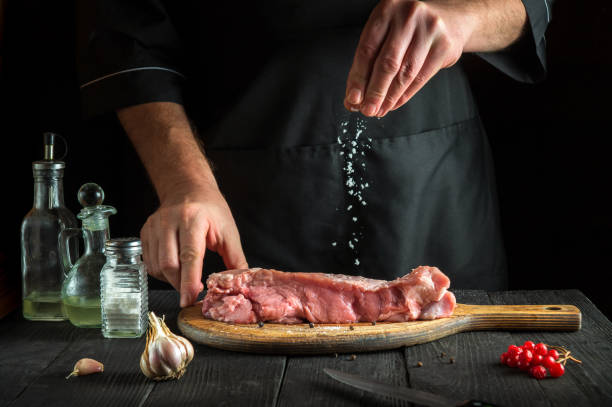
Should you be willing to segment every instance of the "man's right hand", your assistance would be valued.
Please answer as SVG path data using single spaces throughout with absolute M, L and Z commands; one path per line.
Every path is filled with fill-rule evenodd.
M 209 164 L 193 133 L 183 108 L 180 104 L 165 102 L 155 102 L 121 109 L 116 113 L 146 168 L 160 199 L 160 208 L 150 216 L 141 230 L 144 260 L 150 275 L 169 283 L 180 292 L 180 304 L 182 308 L 193 303 L 203 288 L 201 280 L 204 255 L 207 248 L 220 254 L 227 269 L 248 267 L 241 245 L 238 231 L 230 210 L 217 185 Z
M 249 268 L 241 246 L 238 230 L 226 201 L 217 188 L 203 188 L 196 186 L 179 186 L 148 219 L 140 231 L 143 248 L 143 257 L 150 275 L 160 280 L 169 282 L 181 294 L 180 306 L 184 307 L 193 303 L 203 288 L 201 280 L 204 256 L 207 248 L 218 253 L 223 259 L 225 266 L 229 269 Z

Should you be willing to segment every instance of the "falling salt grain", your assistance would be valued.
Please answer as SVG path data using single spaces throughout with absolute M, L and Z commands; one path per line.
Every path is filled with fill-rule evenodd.
M 349 118 L 351 119 L 340 122 L 340 132 L 337 138 L 340 152 L 343 162 L 342 170 L 344 174 L 347 197 L 347 201 L 346 211 L 355 211 L 354 207 L 356 203 L 361 203 L 361 207 L 366 207 L 366 201 L 363 195 L 369 186 L 368 182 L 364 179 L 366 164 L 364 161 L 365 151 L 372 149 L 370 144 L 373 139 L 364 137 L 367 123 L 359 117 L 354 115 Z M 348 240 L 348 246 L 353 252 L 355 266 L 359 266 L 360 262 L 357 257 L 359 253 L 358 243 L 360 239 L 355 237 Z M 359 232 L 359 236 L 363 238 L 362 227 L 357 216 L 350 216 L 353 226 L 354 231 L 351 236 L 356 236 L 355 232 Z M 332 246 L 337 248 L 337 242 L 333 241 Z

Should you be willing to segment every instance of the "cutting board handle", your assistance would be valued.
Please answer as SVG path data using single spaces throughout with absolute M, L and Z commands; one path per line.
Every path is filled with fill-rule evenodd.
M 556 304 L 546 305 L 478 305 L 458 304 L 454 316 L 466 318 L 469 322 L 470 329 L 475 330 L 500 329 L 517 330 L 551 330 L 574 331 L 581 329 L 581 312 L 576 306 L 564 304 L 560 305 Z

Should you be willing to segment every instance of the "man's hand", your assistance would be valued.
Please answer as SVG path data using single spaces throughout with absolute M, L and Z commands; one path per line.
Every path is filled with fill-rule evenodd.
M 498 50 L 504 48 L 519 38 L 526 20 L 526 13 L 520 0 L 434 0 L 426 1 L 404 0 L 383 0 L 373 10 L 363 30 L 348 77 L 344 103 L 346 108 L 352 111 L 361 111 L 364 115 L 381 117 L 403 105 L 431 79 L 439 70 L 454 65 L 463 52 Z
M 204 255 L 207 248 L 220 254 L 227 269 L 248 267 L 241 245 L 238 231 L 230 210 L 217 185 L 209 165 L 193 134 L 182 106 L 172 103 L 157 102 L 130 107 L 118 111 L 118 117 L 134 145 L 152 180 L 160 199 L 160 208 L 150 216 L 141 230 L 141 238 L 143 246 L 143 257 L 150 275 L 169 283 L 180 292 L 180 306 L 184 307 L 193 303 L 203 288 L 201 280 Z
M 207 248 L 218 253 L 222 257 L 226 267 L 231 269 L 248 267 L 241 245 L 238 231 L 228 205 L 218 189 L 195 186 L 179 186 L 162 202 L 160 208 L 150 216 L 140 232 L 143 246 L 143 256 L 150 275 L 156 278 L 169 283 L 181 294 L 181 308 L 192 304 L 203 289 L 201 280 L 204 257 Z

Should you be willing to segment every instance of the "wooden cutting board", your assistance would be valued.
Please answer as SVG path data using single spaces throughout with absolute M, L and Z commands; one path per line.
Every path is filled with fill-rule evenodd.
M 458 304 L 452 317 L 428 321 L 418 321 L 395 323 L 390 322 L 343 324 L 316 324 L 311 328 L 309 324 L 277 324 L 267 323 L 260 327 L 256 324 L 233 324 L 215 321 L 204 318 L 201 311 L 201 302 L 180 311 L 178 318 L 178 327 L 186 337 L 197 343 L 227 350 L 256 353 L 277 354 L 313 354 L 350 353 L 390 349 L 429 342 L 459 332 L 481 330 L 538 330 L 571 331 L 579 330 L 581 326 L 581 311 L 573 305 L 478 305 Z

